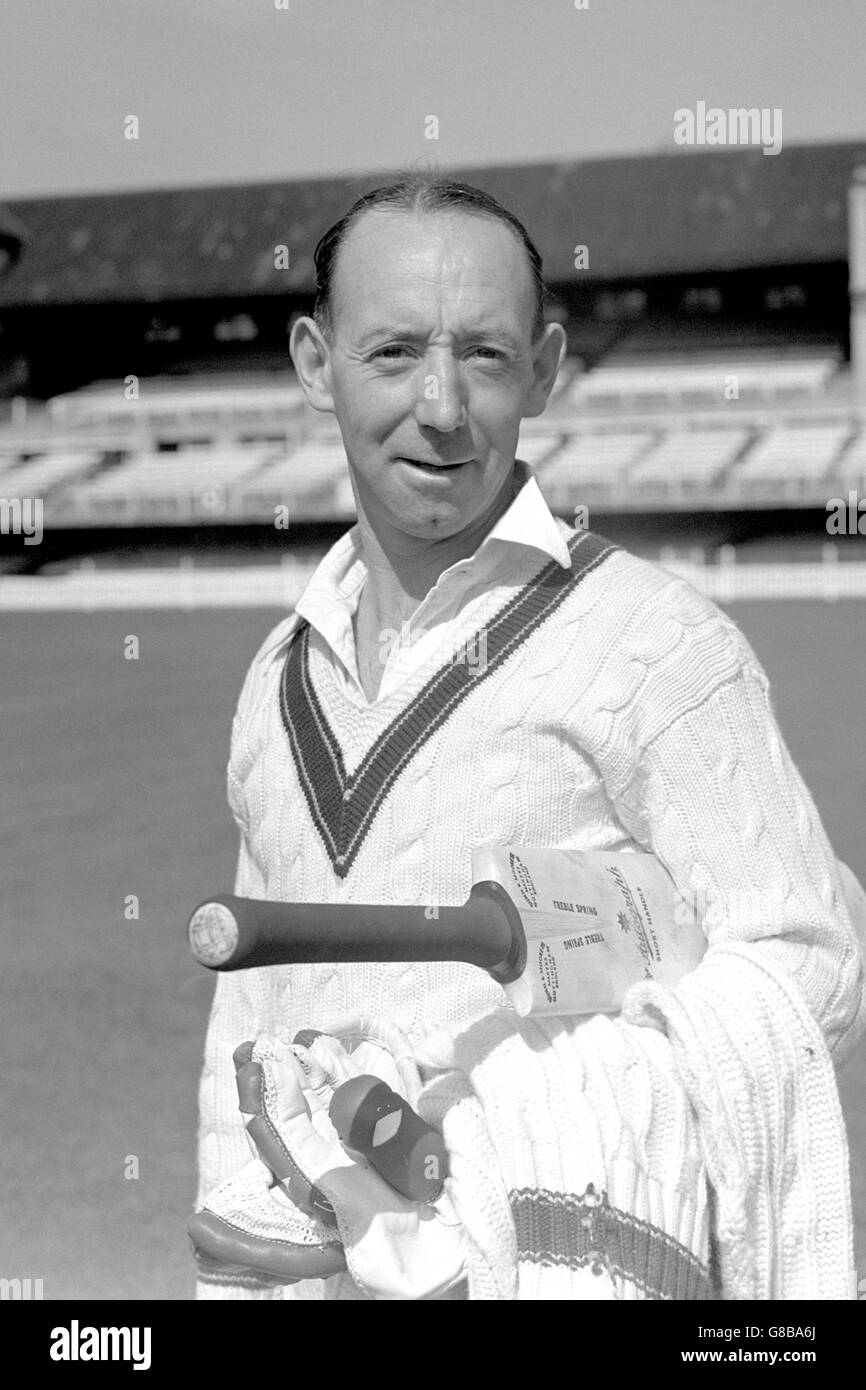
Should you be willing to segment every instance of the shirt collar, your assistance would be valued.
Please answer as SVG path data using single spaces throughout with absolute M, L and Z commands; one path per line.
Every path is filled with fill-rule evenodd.
M 515 459 L 516 494 L 513 501 L 480 544 L 471 559 L 475 560 L 484 552 L 489 554 L 493 542 L 537 549 L 555 560 L 564 568 L 571 568 L 571 556 L 559 523 L 549 509 L 530 466 L 523 460 Z M 325 555 L 310 578 L 295 606 L 295 615 L 310 620 L 321 600 L 354 613 L 366 575 L 360 539 L 360 526 L 356 523 Z M 261 654 L 264 659 L 282 647 L 290 635 L 282 623 Z M 464 560 L 454 564 L 463 564 L 468 576 L 472 569 Z

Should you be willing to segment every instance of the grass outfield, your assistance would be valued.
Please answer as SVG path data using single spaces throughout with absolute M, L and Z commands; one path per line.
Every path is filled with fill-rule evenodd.
M 10 946 L 0 988 L 0 1037 L 8 1092 L 15 1097 L 15 1128 L 4 1132 L 0 1194 L 3 1277 L 43 1278 L 45 1298 L 186 1300 L 193 1289 L 184 1225 L 193 1195 L 197 1075 L 213 981 L 187 957 L 183 927 L 191 905 L 217 887 L 231 888 L 236 840 L 224 798 L 224 772 L 233 707 L 251 655 L 278 615 L 271 612 L 234 612 L 1 615 L 5 795 L 0 812 L 4 858 L 0 918 Z M 866 683 L 863 605 L 773 602 L 731 607 L 771 676 L 779 722 L 839 854 L 866 880 L 866 764 L 862 696 Z M 840 1078 L 851 1140 L 860 1276 L 866 1276 L 866 1043 Z M 123 659 L 124 636 L 139 637 L 140 660 Z M 125 920 L 124 899 L 139 896 L 140 920 Z M 124 1177 L 131 1155 L 138 1161 L 138 1179 Z

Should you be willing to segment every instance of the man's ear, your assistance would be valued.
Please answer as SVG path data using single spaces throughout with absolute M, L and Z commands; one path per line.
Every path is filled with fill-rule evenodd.
M 310 406 L 320 412 L 335 413 L 331 384 L 330 348 L 319 327 L 311 317 L 300 317 L 292 326 L 289 342 L 290 355 L 300 384 Z
M 523 413 L 523 418 L 535 417 L 542 414 L 554 385 L 561 363 L 565 356 L 567 347 L 566 332 L 560 323 L 550 322 L 532 349 L 533 373 L 533 381 Z

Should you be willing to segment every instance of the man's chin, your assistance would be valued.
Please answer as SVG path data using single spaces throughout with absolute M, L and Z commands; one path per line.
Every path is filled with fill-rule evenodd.
M 441 539 L 457 535 L 472 525 L 476 518 L 473 513 L 467 514 L 466 507 L 449 503 L 441 502 L 408 508 L 401 512 L 392 514 L 392 525 L 405 533 L 421 539 Z

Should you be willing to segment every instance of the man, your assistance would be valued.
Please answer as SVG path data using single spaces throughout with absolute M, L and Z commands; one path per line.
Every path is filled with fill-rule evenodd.
M 628 1167 L 616 1210 L 643 1233 L 642 1251 L 673 1250 L 677 1276 L 668 1285 L 648 1268 L 619 1270 L 636 1296 L 703 1296 L 707 1289 L 712 1192 L 732 1287 L 769 1297 L 804 1291 L 775 1247 L 794 1241 L 800 1268 L 821 1260 L 813 1212 L 792 1230 L 788 1216 L 813 1174 L 807 1157 L 780 1177 L 779 1222 L 759 1250 L 744 1247 L 743 1228 L 771 1220 L 761 1205 L 770 1178 L 731 1157 L 741 1134 L 779 1125 L 767 1165 L 817 1123 L 832 1132 L 834 1220 L 850 1229 L 845 1140 L 825 1071 L 819 1116 L 811 1093 L 792 1105 L 800 1130 L 764 1118 L 775 1089 L 801 1085 L 799 1056 L 845 1056 L 862 1028 L 863 969 L 835 861 L 818 814 L 774 722 L 765 675 L 744 636 L 715 606 L 663 570 L 553 518 L 517 449 L 520 420 L 543 412 L 566 347 L 562 326 L 544 323 L 540 258 L 519 221 L 476 188 L 440 180 L 408 180 L 362 198 L 318 244 L 316 316 L 295 323 L 290 346 L 298 378 L 312 407 L 337 416 L 347 456 L 359 521 L 324 558 L 291 616 L 271 633 L 249 669 L 233 727 L 228 796 L 241 833 L 237 894 L 319 902 L 461 903 L 469 896 L 471 846 L 485 841 L 657 853 L 679 886 L 722 905 L 704 964 L 672 996 L 638 992 L 616 1026 L 592 1019 L 569 1037 L 582 1134 L 607 1191 Z M 358 1010 L 389 1020 L 415 1042 L 437 1024 L 454 1029 L 503 1005 L 503 993 L 481 971 L 454 965 L 318 965 L 242 972 L 218 978 L 201 1087 L 200 1197 L 241 1167 L 248 1156 L 235 1093 L 231 1050 L 241 1042 L 278 1029 L 292 1033 Z M 352 1297 L 349 1280 L 286 1288 L 284 1297 Z M 262 1296 L 223 1284 L 202 1282 L 202 1297 Z M 473 681 L 455 680 L 454 665 L 480 649 Z M 784 1074 L 772 1071 L 787 1037 L 798 1041 Z

